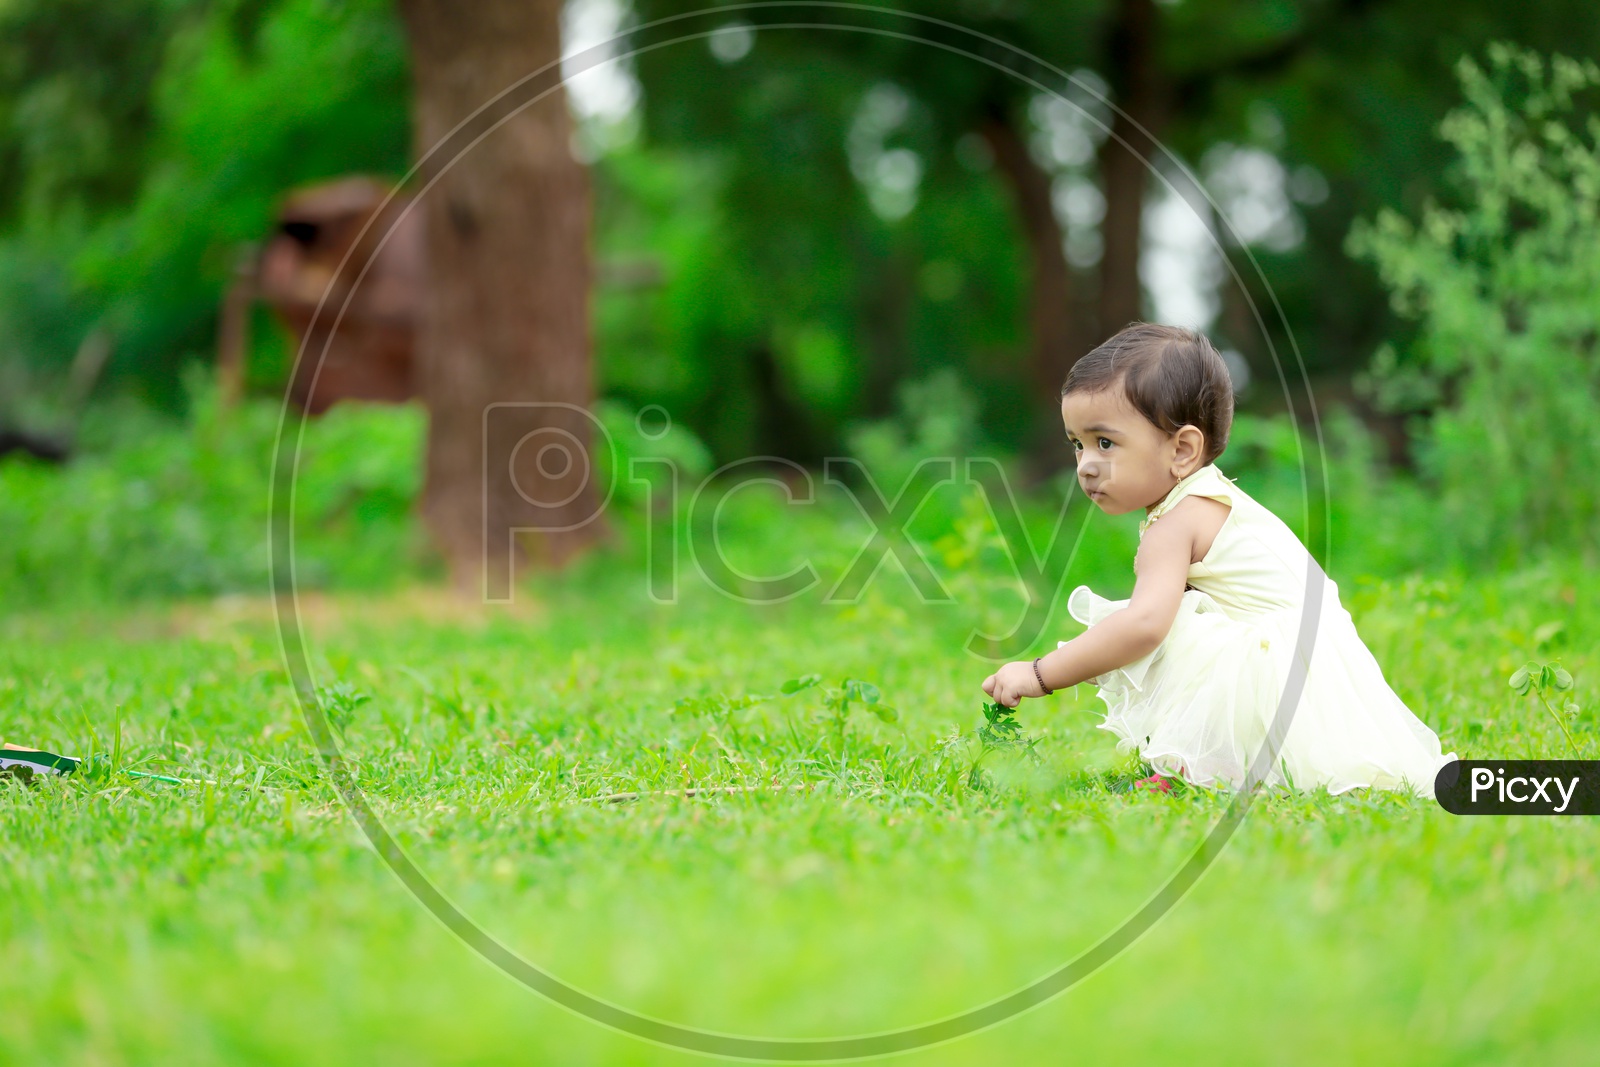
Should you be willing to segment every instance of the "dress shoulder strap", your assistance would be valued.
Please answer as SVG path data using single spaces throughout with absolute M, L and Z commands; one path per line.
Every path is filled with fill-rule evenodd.
M 1149 526 L 1187 496 L 1202 496 L 1220 500 L 1232 506 L 1236 505 L 1243 494 L 1232 480 L 1228 478 L 1213 464 L 1207 464 L 1179 481 L 1162 500 L 1140 523 L 1139 531 L 1141 536 Z

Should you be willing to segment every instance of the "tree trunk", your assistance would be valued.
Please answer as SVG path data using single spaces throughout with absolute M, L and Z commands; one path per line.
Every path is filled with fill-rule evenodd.
M 1107 68 L 1111 76 L 1112 100 L 1117 106 L 1110 135 L 1101 143 L 1099 165 L 1107 208 L 1102 222 L 1103 256 L 1101 263 L 1100 331 L 1108 336 L 1142 315 L 1142 294 L 1139 272 L 1143 204 L 1148 175 L 1147 161 L 1155 158 L 1156 139 L 1165 120 L 1164 87 L 1157 64 L 1158 16 L 1154 0 L 1120 0 L 1109 38 Z
M 1050 401 L 1046 406 L 1054 413 L 1055 399 L 1069 367 L 1086 350 L 1081 347 L 1083 331 L 1075 329 L 1074 302 L 1072 298 L 1072 274 L 1064 249 L 1065 234 L 1053 207 L 1053 184 L 1051 175 L 1033 159 L 1028 146 L 1008 114 L 993 116 L 981 130 L 1011 188 L 1030 255 L 1029 321 L 1031 333 L 1030 384 L 1036 393 Z
M 400 0 L 413 62 L 415 136 L 423 155 L 449 135 L 451 140 L 424 165 L 423 179 L 443 175 L 421 198 L 426 216 L 430 283 L 422 305 L 416 367 L 418 391 L 431 413 L 423 509 L 459 587 L 476 588 L 480 574 L 489 599 L 509 599 L 512 567 L 526 549 L 557 567 L 602 533 L 588 410 L 592 397 L 588 303 L 590 284 L 590 196 L 586 171 L 571 153 L 572 122 L 556 66 L 496 105 L 467 132 L 487 134 L 477 144 L 454 127 L 480 106 L 560 57 L 560 0 L 485 0 L 464 6 L 441 0 Z

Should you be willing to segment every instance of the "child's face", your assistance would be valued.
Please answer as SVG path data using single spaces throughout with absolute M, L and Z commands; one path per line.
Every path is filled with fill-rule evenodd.
M 1174 470 L 1177 457 L 1176 434 L 1167 434 L 1132 407 L 1119 387 L 1096 393 L 1072 393 L 1062 399 L 1062 415 L 1066 434 L 1076 453 L 1078 480 L 1086 495 L 1107 514 L 1116 515 L 1156 506 L 1179 480 Z

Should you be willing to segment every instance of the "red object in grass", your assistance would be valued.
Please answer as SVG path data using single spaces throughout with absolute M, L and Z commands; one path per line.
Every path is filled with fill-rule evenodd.
M 1145 788 L 1169 794 L 1173 791 L 1170 779 L 1157 773 L 1143 779 L 1137 780 L 1134 784 L 1134 789 Z

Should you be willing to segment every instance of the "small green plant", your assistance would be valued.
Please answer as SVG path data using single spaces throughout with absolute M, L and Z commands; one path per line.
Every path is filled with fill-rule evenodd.
M 1015 710 L 998 703 L 990 702 L 983 705 L 985 723 L 979 727 L 978 735 L 985 751 L 1015 747 L 1022 743 L 1021 726 L 1015 716 Z
M 343 741 L 347 730 L 354 721 L 356 709 L 371 701 L 372 697 L 343 681 L 331 686 L 319 687 L 318 692 L 319 701 L 329 724 Z
M 897 709 L 882 702 L 880 690 L 871 683 L 857 679 L 845 678 L 837 687 L 823 686 L 821 690 L 821 702 L 828 713 L 829 726 L 835 738 L 836 754 L 843 758 L 850 714 L 852 704 L 858 705 L 885 723 L 896 723 L 899 717 Z M 784 682 L 781 688 L 782 695 L 789 696 L 822 684 L 820 675 L 809 674 Z
M 748 694 L 732 698 L 722 694 L 708 694 L 699 696 L 679 698 L 673 705 L 672 714 L 679 716 L 703 717 L 709 719 L 732 738 L 737 746 L 743 743 L 734 718 L 735 712 L 770 701 L 774 697 L 766 694 Z
M 1534 694 L 1560 728 L 1575 756 L 1581 758 L 1581 752 L 1569 728 L 1569 721 L 1577 718 L 1581 711 L 1579 704 L 1559 696 L 1573 689 L 1573 679 L 1569 672 L 1553 664 L 1545 664 L 1529 661 L 1509 676 L 1509 685 L 1520 697 Z M 1550 701 L 1553 694 L 1556 701 L 1564 701 L 1559 709 Z
M 969 788 L 985 790 L 993 786 L 992 776 L 982 769 L 982 762 L 993 753 L 1025 756 L 1038 764 L 1039 758 L 1034 748 L 1037 740 L 1024 736 L 1020 722 L 1015 718 L 1015 710 L 998 703 L 989 702 L 983 705 L 984 723 L 977 729 L 980 751 L 968 774 Z

